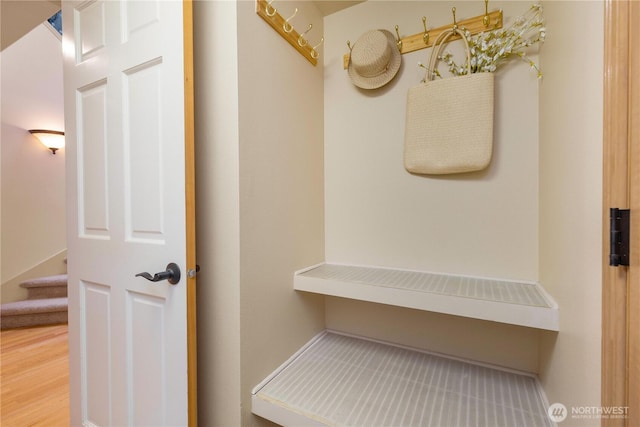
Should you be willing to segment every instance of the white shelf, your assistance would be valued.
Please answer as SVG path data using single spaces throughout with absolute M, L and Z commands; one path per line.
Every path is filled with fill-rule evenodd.
M 294 289 L 302 291 L 404 307 L 523 326 L 555 331 L 559 331 L 559 317 L 558 306 L 539 284 L 490 279 L 394 269 L 331 264 L 321 264 L 296 272 L 294 276 Z
M 325 331 L 309 343 L 254 389 L 252 393 L 252 413 L 284 426 L 392 426 L 434 426 L 465 425 L 541 427 L 552 425 L 547 415 L 547 402 L 536 377 L 530 375 L 467 362 L 406 348 Z

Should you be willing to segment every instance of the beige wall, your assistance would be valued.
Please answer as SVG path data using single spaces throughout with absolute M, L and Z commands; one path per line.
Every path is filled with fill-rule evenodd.
M 258 419 L 248 413 L 250 408 L 249 391 L 307 341 L 324 328 L 324 307 L 322 297 L 295 293 L 292 286 L 293 272 L 305 266 L 322 261 L 324 255 L 323 164 L 323 68 L 313 66 L 261 19 L 256 15 L 254 1 L 240 1 L 238 7 L 240 166 L 241 327 L 242 400 L 244 409 L 243 425 L 250 425 Z M 280 5 L 280 13 L 286 16 L 298 6 L 299 10 L 294 23 L 297 28 L 304 28 L 311 22 L 314 28 L 307 36 L 312 43 L 323 34 L 322 18 L 312 2 L 299 1 Z
M 55 156 L 28 133 L 28 129 L 46 128 L 64 131 L 64 120 L 62 86 L 62 54 L 60 41 L 45 25 L 39 25 L 31 32 L 1 52 L 2 79 L 1 134 L 2 154 L 1 181 L 1 265 L 0 282 L 12 288 L 2 290 L 2 301 L 6 302 L 23 296 L 10 280 L 37 266 L 66 249 L 65 190 L 64 166 L 65 162 L 64 149 L 58 151 Z M 56 265 L 56 270 L 47 270 L 47 274 L 61 273 L 60 266 Z
M 24 300 L 28 298 L 28 290 L 20 286 L 24 282 L 36 278 L 67 273 L 67 251 L 65 249 L 40 263 L 34 267 L 10 279 L 2 284 L 2 303 Z
M 601 323 L 602 233 L 602 142 L 603 36 L 604 6 L 602 1 L 559 2 L 553 1 L 544 3 L 548 26 L 548 39 L 541 53 L 541 60 L 545 75 L 540 92 L 540 279 L 556 299 L 560 308 L 560 334 L 543 333 L 541 341 L 540 376 L 550 403 L 561 402 L 571 410 L 571 406 L 600 406 Z M 599 420 L 573 420 L 569 418 L 561 425 L 600 425 Z
M 200 425 L 240 425 L 267 423 L 251 414 L 250 390 L 302 345 L 324 328 L 324 306 L 322 297 L 296 294 L 292 286 L 293 271 L 323 260 L 323 122 L 322 67 L 314 67 L 255 14 L 253 1 L 232 2 L 196 2 L 196 131 L 198 187 L 198 261 L 203 269 L 198 281 L 199 335 Z M 314 29 L 309 38 L 322 33 L 322 19 L 311 2 L 288 3 L 282 9 L 300 7 L 296 22 L 313 22 Z
M 538 81 L 525 62 L 515 61 L 496 72 L 494 155 L 489 169 L 478 173 L 433 177 L 411 175 L 404 170 L 402 160 L 407 90 L 420 82 L 426 71 L 416 63 L 427 63 L 431 49 L 405 54 L 400 72 L 388 86 L 378 91 L 362 91 L 353 86 L 342 68 L 342 56 L 348 51 L 346 41 L 355 42 L 362 33 L 373 28 L 392 29 L 398 23 L 402 36 L 420 32 L 422 15 L 428 15 L 429 27 L 437 27 L 452 21 L 450 1 L 431 1 L 427 6 L 422 2 L 366 2 L 325 18 L 325 155 L 326 259 L 331 262 L 375 265 L 487 277 L 538 280 Z M 332 298 L 327 300 L 327 327 L 430 350 L 534 372 L 538 366 L 538 330 Z M 491 7 L 504 9 L 505 27 L 530 7 L 528 2 L 491 2 Z M 480 14 L 477 2 L 456 2 L 457 18 L 462 19 Z
M 325 21 L 325 132 L 326 256 L 330 262 L 376 265 L 488 277 L 537 280 L 538 102 L 538 81 L 525 62 L 515 61 L 496 72 L 495 93 L 494 157 L 488 169 L 478 173 L 436 176 L 411 175 L 404 169 L 402 160 L 407 90 L 424 79 L 425 69 L 417 66 L 417 62 L 428 63 L 432 48 L 401 55 L 403 63 L 398 75 L 390 84 L 377 91 L 358 90 L 341 67 L 343 55 L 348 52 L 346 41 L 354 43 L 361 34 L 372 28 L 392 28 L 397 24 L 403 36 L 421 32 L 421 17 L 426 14 L 431 27 L 452 23 L 451 1 L 413 2 L 373 1 L 360 4 L 327 17 Z M 530 4 L 522 2 L 491 2 L 491 7 L 505 9 L 505 27 L 527 10 Z M 455 2 L 458 20 L 481 14 L 476 2 Z
M 240 312 L 239 185 L 237 41 L 236 2 L 198 1 L 194 3 L 195 130 L 196 178 L 197 263 L 201 266 L 197 282 L 198 380 L 199 425 L 224 426 L 240 425 Z

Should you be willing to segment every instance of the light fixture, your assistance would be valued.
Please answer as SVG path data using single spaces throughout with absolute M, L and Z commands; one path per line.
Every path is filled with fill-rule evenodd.
M 55 156 L 57 150 L 65 146 L 64 132 L 51 130 L 33 129 L 35 130 L 29 130 L 30 133 L 39 139 L 42 144 L 52 151 Z

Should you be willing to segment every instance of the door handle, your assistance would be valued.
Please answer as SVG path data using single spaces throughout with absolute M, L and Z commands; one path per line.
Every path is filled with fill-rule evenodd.
M 168 280 L 169 283 L 175 285 L 180 281 L 181 274 L 178 265 L 174 263 L 167 264 L 166 270 L 162 272 L 156 273 L 152 276 L 150 273 L 146 272 L 139 273 L 135 275 L 135 278 L 139 276 L 153 282 L 158 282 L 164 280 Z

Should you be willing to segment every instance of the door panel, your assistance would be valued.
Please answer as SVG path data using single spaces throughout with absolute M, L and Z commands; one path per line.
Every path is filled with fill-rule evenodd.
M 125 132 L 124 144 L 125 148 L 125 164 L 126 176 L 125 180 L 127 214 L 126 219 L 126 233 L 128 239 L 143 242 L 164 244 L 163 232 L 165 228 L 163 214 L 163 190 L 165 186 L 163 168 L 163 147 L 161 114 L 162 94 L 158 89 L 163 86 L 162 65 L 162 58 L 157 58 L 126 71 L 123 86 L 125 108 L 123 112 Z
M 81 63 L 98 54 L 106 45 L 105 35 L 106 23 L 106 14 L 105 10 L 106 6 L 104 2 L 86 2 L 81 4 L 75 9 L 73 18 L 76 26 L 75 36 L 76 48 L 76 62 Z M 68 14 L 64 16 L 72 16 Z
M 164 328 L 165 310 L 166 300 L 142 294 L 129 293 L 127 300 L 127 317 L 131 319 L 127 329 L 127 358 L 131 361 L 129 365 L 128 384 L 133 401 L 131 402 L 134 412 L 132 416 L 132 424 L 136 426 L 141 425 L 163 425 L 166 418 L 165 410 L 171 403 L 167 401 L 166 378 L 166 351 L 164 339 L 166 332 Z
M 79 285 L 81 308 L 81 325 L 80 340 L 82 348 L 80 350 L 82 364 L 80 365 L 82 382 L 82 394 L 86 395 L 85 419 L 96 425 L 110 425 L 111 421 L 110 414 L 111 401 L 110 394 L 110 380 L 112 371 L 110 329 L 110 290 L 108 286 L 82 281 Z
M 86 237 L 109 238 L 109 208 L 107 167 L 108 153 L 105 136 L 106 122 L 106 80 L 102 80 L 93 85 L 79 90 L 76 102 L 79 110 L 77 148 L 82 167 L 78 171 L 79 198 L 78 203 L 80 210 L 78 218 L 80 233 Z
M 187 153 L 185 146 L 185 60 L 183 40 L 183 3 L 179 1 L 137 1 L 63 1 L 64 28 L 65 82 L 65 104 L 69 211 L 68 241 L 71 421 L 73 425 L 187 425 L 189 399 L 196 400 L 188 385 L 188 328 L 187 290 L 194 287 L 193 277 L 187 278 L 187 249 L 196 244 L 194 239 L 187 240 L 186 200 L 194 197 L 187 193 L 185 177 L 194 171 L 185 168 Z M 181 280 L 174 286 L 165 280 L 153 283 L 135 275 L 142 272 L 163 272 L 170 261 L 176 263 L 183 272 Z M 194 338 L 190 337 L 189 345 L 195 346 Z
M 144 28 L 149 25 L 156 23 L 160 20 L 158 3 L 154 2 L 131 2 L 123 4 L 122 22 L 123 34 L 122 42 L 124 43 L 128 42 L 131 38 L 137 34 L 145 34 Z

